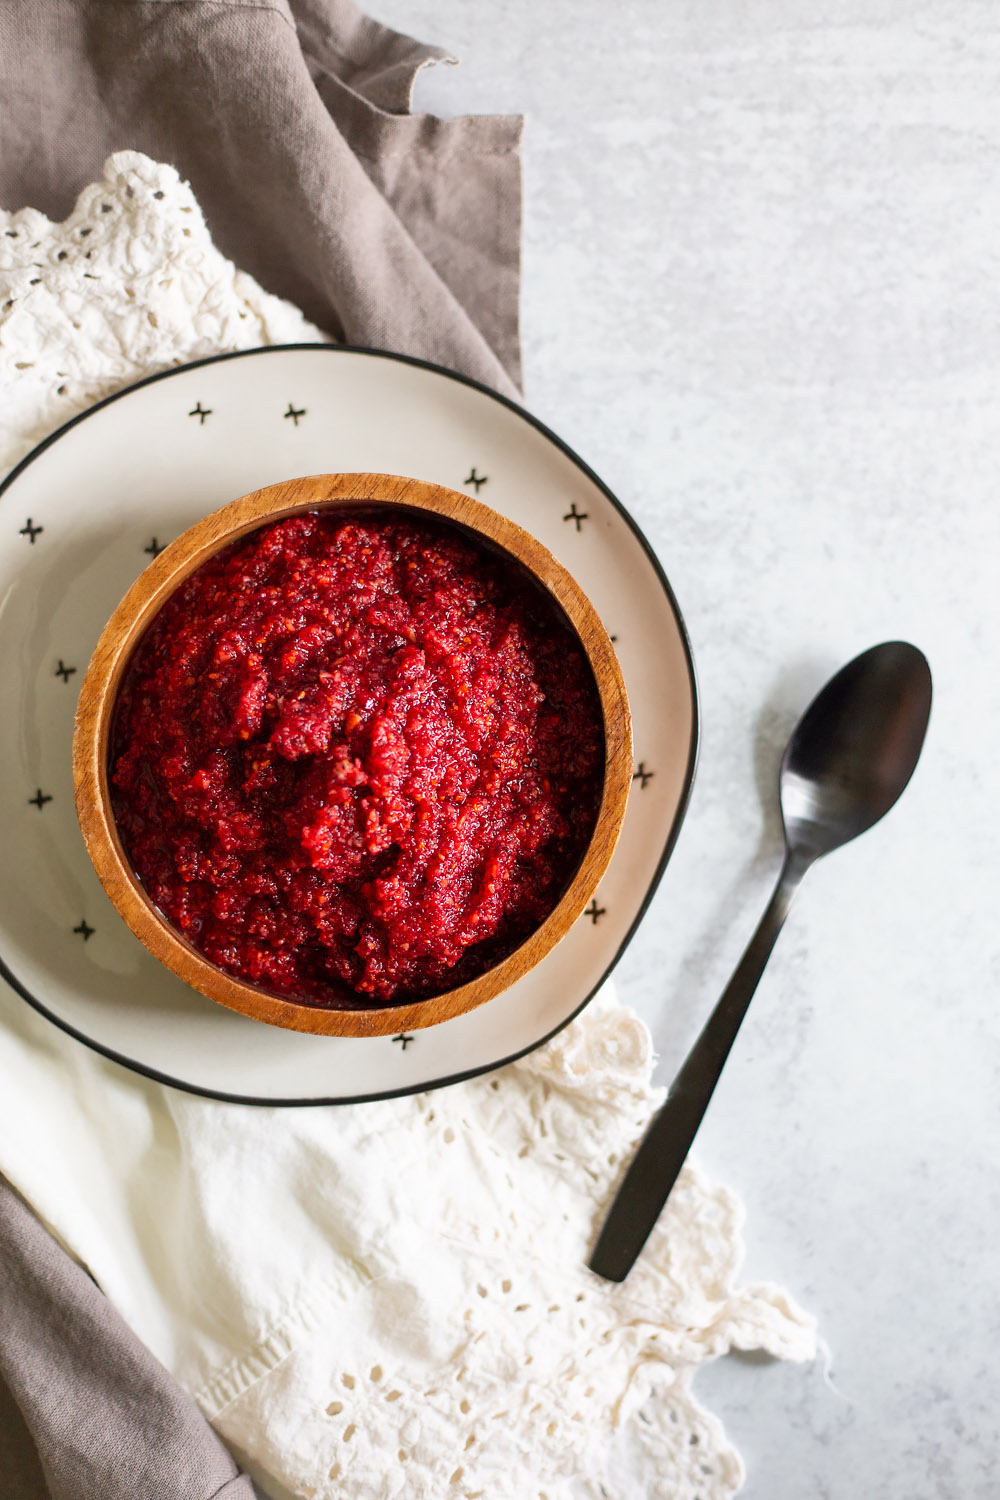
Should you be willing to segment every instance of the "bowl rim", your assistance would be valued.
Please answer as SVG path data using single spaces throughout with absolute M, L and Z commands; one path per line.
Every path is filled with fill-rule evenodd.
M 77 812 L 86 847 L 99 879 L 122 918 L 149 951 L 185 982 L 210 999 L 251 1018 L 289 1029 L 336 1036 L 384 1036 L 439 1024 L 478 1007 L 510 987 L 550 952 L 582 913 L 609 864 L 622 827 L 632 778 L 631 723 L 625 684 L 612 643 L 593 605 L 567 569 L 528 531 L 474 498 L 431 482 L 392 474 L 314 474 L 269 485 L 227 503 L 190 527 L 153 560 L 127 592 L 103 629 L 81 685 L 73 735 L 73 778 Z M 594 672 L 604 720 L 605 770 L 595 829 L 572 879 L 548 917 L 509 956 L 467 983 L 420 1001 L 342 1010 L 300 1003 L 231 976 L 204 957 L 160 913 L 140 883 L 123 848 L 111 807 L 107 761 L 109 733 L 121 680 L 140 639 L 171 593 L 214 553 L 267 524 L 305 511 L 383 507 L 435 516 L 468 531 L 481 542 L 500 549 L 528 570 L 566 614 Z

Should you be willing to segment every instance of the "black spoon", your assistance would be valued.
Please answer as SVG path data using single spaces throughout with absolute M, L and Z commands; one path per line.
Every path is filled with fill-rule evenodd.
M 924 742 L 932 696 L 930 667 L 920 650 L 905 642 L 889 642 L 871 648 L 841 669 L 811 703 L 793 733 L 781 763 L 779 789 L 785 836 L 785 859 L 774 894 L 726 989 L 672 1085 L 667 1100 L 651 1122 L 611 1206 L 588 1265 L 606 1280 L 623 1281 L 655 1224 L 685 1160 L 801 880 L 814 861 L 866 831 L 892 808 L 912 776 Z

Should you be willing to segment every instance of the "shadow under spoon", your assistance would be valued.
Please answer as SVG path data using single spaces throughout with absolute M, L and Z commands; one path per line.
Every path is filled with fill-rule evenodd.
M 611 1205 L 588 1265 L 607 1280 L 620 1282 L 627 1276 L 654 1226 L 683 1165 L 766 964 L 804 874 L 816 860 L 866 831 L 891 809 L 910 780 L 922 748 L 929 718 L 932 693 L 930 667 L 919 649 L 905 642 L 887 642 L 869 649 L 842 668 L 816 696 L 794 730 L 781 763 L 779 785 L 786 854 L 775 892 L 729 983 L 646 1132 Z

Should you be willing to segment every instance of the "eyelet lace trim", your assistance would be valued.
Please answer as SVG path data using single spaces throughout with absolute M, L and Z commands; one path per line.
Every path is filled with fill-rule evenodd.
M 215 249 L 196 198 L 174 169 L 130 150 L 108 157 L 102 180 L 83 189 L 69 218 L 56 224 L 34 209 L 0 213 L 0 380 L 5 394 L 0 446 L 0 463 L 8 467 L 58 425 L 114 391 L 153 372 L 208 355 L 284 342 L 325 342 L 327 337 L 305 320 L 296 308 L 265 291 Z

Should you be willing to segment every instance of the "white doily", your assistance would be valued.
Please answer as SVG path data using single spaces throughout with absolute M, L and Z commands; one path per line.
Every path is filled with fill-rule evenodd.
M 813 1324 L 776 1286 L 735 1286 L 742 1250 L 742 1206 L 730 1192 L 687 1168 L 642 1258 L 624 1287 L 612 1287 L 583 1265 L 600 1211 L 658 1096 L 648 1087 L 653 1058 L 647 1026 L 615 1004 L 590 1011 L 540 1052 L 493 1075 L 416 1099 L 364 1107 L 348 1125 L 343 1149 L 369 1155 L 373 1139 L 392 1142 L 392 1203 L 361 1210 L 370 1282 L 296 1342 L 265 1377 L 248 1383 L 245 1365 L 197 1393 L 223 1436 L 305 1497 L 525 1500 L 720 1500 L 738 1490 L 744 1471 L 721 1426 L 691 1395 L 695 1366 L 734 1347 L 799 1360 L 813 1356 Z M 227 1401 L 226 1382 L 234 1376 L 246 1389 Z
M 6 992 L 0 996 L 0 1166 L 79 1256 L 264 1484 L 299 1497 L 428 1500 L 721 1500 L 740 1487 L 743 1466 L 717 1421 L 692 1398 L 695 1367 L 733 1347 L 798 1361 L 815 1355 L 815 1324 L 775 1285 L 739 1286 L 742 1208 L 730 1192 L 686 1168 L 647 1250 L 626 1284 L 615 1288 L 585 1270 L 585 1257 L 616 1181 L 654 1105 L 650 1032 L 639 1019 L 610 1001 L 591 1008 L 545 1048 L 493 1075 L 423 1096 L 334 1110 L 245 1109 L 193 1098 L 134 1077 L 72 1043 Z M 322 339 L 294 308 L 268 295 L 212 248 L 195 198 L 173 170 L 134 153 L 118 153 L 61 226 L 30 210 L 0 217 L 0 373 L 7 397 L 0 419 L 0 464 L 9 464 L 59 422 L 133 378 L 204 354 L 274 342 Z
M 33 208 L 0 215 L 0 384 L 5 394 L 0 439 L 0 465 L 11 465 L 56 426 L 110 393 L 152 372 L 211 354 L 280 343 L 328 341 L 295 307 L 269 294 L 216 251 L 196 198 L 174 169 L 134 152 L 119 152 L 106 161 L 103 180 L 84 189 L 66 222 L 55 224 Z

